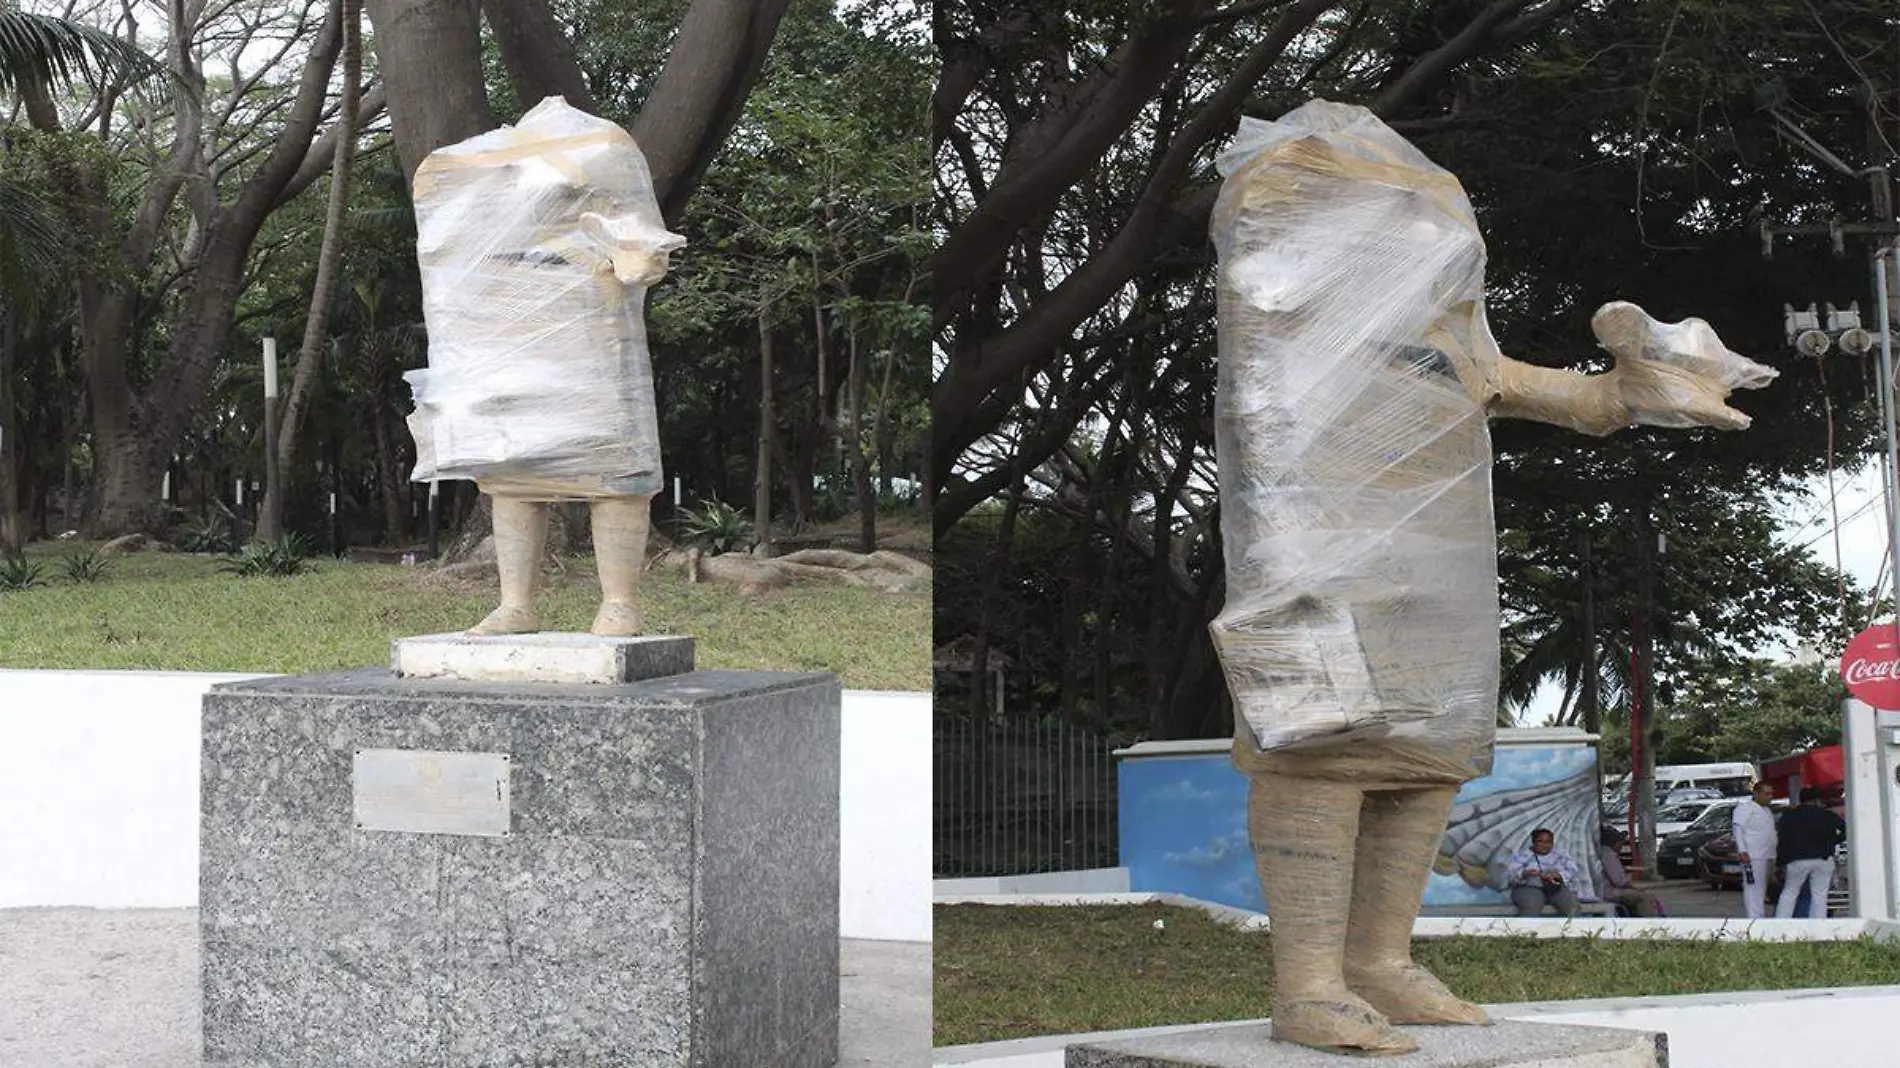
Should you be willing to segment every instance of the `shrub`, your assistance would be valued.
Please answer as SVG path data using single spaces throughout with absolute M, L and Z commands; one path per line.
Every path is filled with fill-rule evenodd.
M 237 552 L 239 548 L 232 534 L 228 520 L 215 517 L 185 525 L 174 540 L 179 551 L 190 553 L 226 554 Z
M 87 584 L 97 582 L 103 578 L 110 565 L 110 559 L 90 550 L 84 550 L 68 555 L 61 560 L 61 569 L 66 579 L 74 584 Z
M 732 506 L 716 500 L 706 502 L 699 510 L 688 510 L 685 514 L 682 530 L 687 540 L 716 554 L 729 552 L 749 542 L 753 534 L 753 524 L 746 515 Z
M 221 571 L 241 576 L 294 576 L 311 568 L 309 545 L 300 535 L 288 534 L 268 541 L 254 541 L 246 545 L 241 552 L 220 566 Z
M 22 554 L 0 556 L 0 591 L 17 591 L 26 590 L 43 584 L 43 566 L 37 562 L 30 561 Z

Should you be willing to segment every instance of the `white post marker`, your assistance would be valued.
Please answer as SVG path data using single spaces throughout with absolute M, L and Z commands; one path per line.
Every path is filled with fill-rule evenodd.
M 171 482 L 171 476 L 168 470 L 163 475 L 161 489 L 161 500 L 169 502 L 171 494 L 170 490 Z
M 673 504 L 676 510 L 681 505 L 682 482 L 681 477 L 676 475 L 673 481 Z
M 264 396 L 268 399 L 278 398 L 278 372 L 276 339 L 272 337 L 264 337 L 263 345 Z
M 243 478 L 238 478 L 235 483 L 236 495 L 236 505 L 242 507 L 244 500 L 244 492 L 245 486 Z
M 328 496 L 329 515 L 334 516 L 337 510 L 337 501 L 336 494 L 333 490 Z

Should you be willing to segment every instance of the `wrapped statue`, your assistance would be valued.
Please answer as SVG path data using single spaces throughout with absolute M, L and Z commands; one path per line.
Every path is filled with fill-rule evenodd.
M 1499 618 L 1488 418 L 1528 417 L 1600 436 L 1633 424 L 1743 428 L 1749 419 L 1724 403 L 1733 389 L 1762 387 L 1776 372 L 1729 351 L 1702 320 L 1663 324 L 1628 302 L 1603 305 L 1591 325 L 1616 367 L 1596 376 L 1516 362 L 1500 353 L 1485 318 L 1485 247 L 1460 182 L 1363 108 L 1315 101 L 1270 124 L 1248 120 L 1219 164 L 1225 179 L 1211 225 L 1219 256 L 1219 376 L 1215 426 L 1228 598 L 1211 630 L 1235 704 L 1234 763 L 1250 777 L 1249 832 L 1273 929 L 1276 1039 L 1345 1052 L 1397 1054 L 1417 1046 L 1393 1025 L 1488 1022 L 1409 957 L 1412 929 L 1456 789 L 1490 769 L 1499 686 Z
M 619 126 L 549 97 L 518 122 L 441 149 L 421 163 L 414 180 L 419 256 L 429 338 L 429 367 L 408 374 L 417 407 L 409 422 L 419 457 L 412 479 L 470 479 L 491 496 L 502 602 L 471 634 L 521 633 L 539 629 L 535 600 L 551 501 L 589 501 L 603 599 L 592 630 L 599 635 L 632 636 L 642 628 L 635 597 L 648 535 L 650 498 L 663 487 L 652 375 L 644 328 L 645 293 L 667 273 L 669 253 L 685 241 L 665 229 L 646 162 L 630 135 Z

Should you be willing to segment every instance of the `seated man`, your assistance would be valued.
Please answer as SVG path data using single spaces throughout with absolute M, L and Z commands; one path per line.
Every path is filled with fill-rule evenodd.
M 1635 889 L 1620 859 L 1618 848 L 1626 836 L 1615 828 L 1606 826 L 1602 830 L 1600 846 L 1601 877 L 1599 894 L 1602 900 L 1617 904 L 1631 916 L 1642 917 L 1658 917 L 1663 915 L 1660 901 L 1653 894 Z
M 1554 847 L 1554 833 L 1545 827 L 1532 831 L 1530 846 L 1517 850 L 1506 867 L 1512 900 L 1520 916 L 1533 917 L 1541 915 L 1546 905 L 1553 907 L 1563 916 L 1576 916 L 1579 904 L 1574 887 L 1580 884 L 1580 872 L 1575 860 Z

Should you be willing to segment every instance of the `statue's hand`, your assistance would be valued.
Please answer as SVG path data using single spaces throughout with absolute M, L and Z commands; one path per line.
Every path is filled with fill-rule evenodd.
M 1708 426 L 1723 429 L 1742 429 L 1750 426 L 1750 417 L 1724 403 L 1733 390 L 1762 388 L 1779 372 L 1728 350 L 1706 321 L 1690 318 L 1674 324 L 1658 322 L 1634 304 L 1613 301 L 1599 309 L 1592 321 L 1592 329 L 1602 346 L 1617 358 L 1613 375 L 1620 400 L 1631 423 L 1670 427 Z

